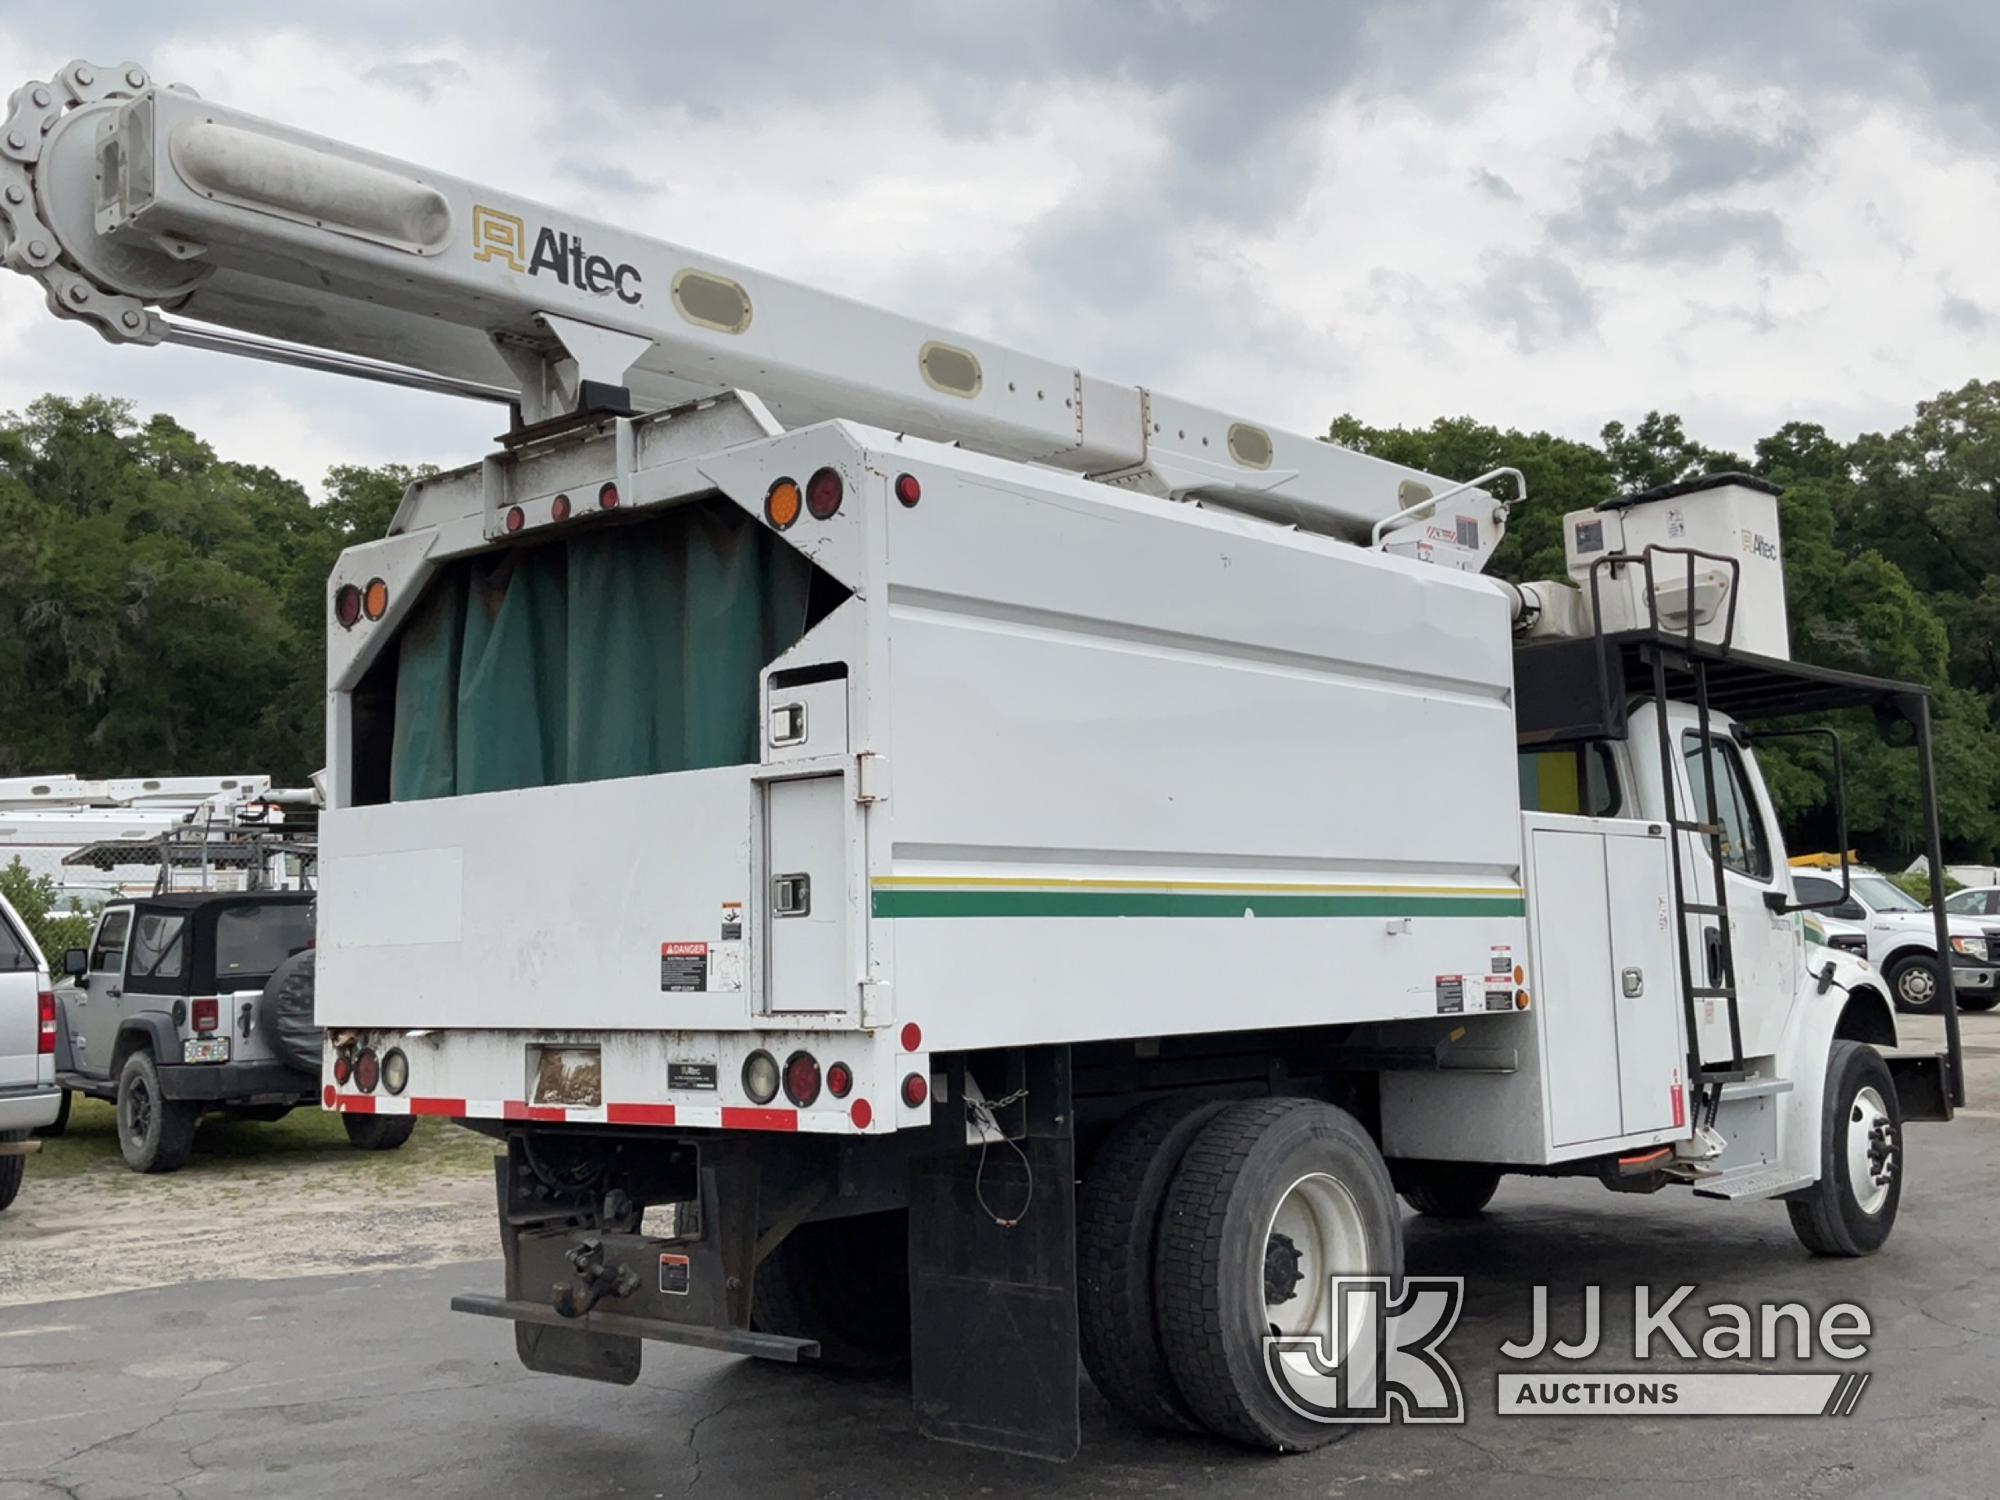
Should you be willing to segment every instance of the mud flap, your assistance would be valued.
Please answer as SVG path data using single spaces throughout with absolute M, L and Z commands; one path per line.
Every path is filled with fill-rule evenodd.
M 522 1365 L 532 1371 L 627 1385 L 636 1382 L 642 1363 L 641 1341 L 635 1337 L 610 1335 L 517 1322 L 515 1328 L 517 1354 Z M 494 1161 L 508 1296 L 522 1296 L 518 1230 L 508 1219 L 509 1157 L 501 1154 Z
M 1905 1122 L 1915 1121 L 1950 1122 L 1954 1115 L 1947 1057 L 1942 1054 L 1886 1054 L 1884 1058 L 1896 1086 L 1901 1114 Z
M 1055 1461 L 1074 1457 L 1080 1442 L 1074 1171 L 1069 1051 L 1047 1046 L 995 1061 L 1013 1077 L 985 1079 L 982 1059 L 973 1060 L 991 1099 L 1025 1086 L 1026 1096 L 999 1119 L 1018 1144 L 963 1149 L 917 1159 L 911 1166 L 910 1236 L 913 1400 L 918 1428 L 925 1436 Z M 965 1095 L 963 1066 L 953 1068 L 947 1108 L 957 1112 Z

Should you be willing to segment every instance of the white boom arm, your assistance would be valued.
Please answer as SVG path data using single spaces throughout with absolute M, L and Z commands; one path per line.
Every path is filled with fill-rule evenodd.
M 202 100 L 183 87 L 158 88 L 138 65 L 103 68 L 79 61 L 12 94 L 0 143 L 0 260 L 44 285 L 53 312 L 92 323 L 109 341 L 147 344 L 171 340 L 518 402 L 531 423 L 581 409 L 665 406 L 735 388 L 752 390 L 789 426 L 839 416 L 1068 470 L 1173 499 L 1202 500 L 1476 571 L 1492 553 L 1505 511 L 1484 491 L 1464 491 L 1426 515 L 1420 502 L 1449 486 L 1428 474 L 1039 359 Z M 166 314 L 280 344 L 200 332 Z

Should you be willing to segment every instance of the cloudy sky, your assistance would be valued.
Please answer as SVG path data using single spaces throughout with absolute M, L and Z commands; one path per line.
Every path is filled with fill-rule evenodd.
M 360 0 L 314 9 L 234 0 L 72 0 L 56 7 L 0 0 L 1 89 L 71 60 L 136 61 L 207 96 L 1164 391 L 1311 432 L 1342 410 L 1387 423 L 1458 414 L 1589 438 L 1605 420 L 1678 409 L 1704 440 L 1741 447 L 1789 418 L 1818 419 L 1840 434 L 1900 425 L 1914 400 L 2000 370 L 2000 88 L 2000 6 L 1981 0 L 1786 3 L 1415 0 L 966 0 L 730 0 L 730 4 Z M 115 393 L 175 414 L 230 456 L 269 464 L 312 486 L 330 463 L 470 459 L 495 429 L 496 409 L 192 352 L 117 348 L 47 315 L 32 283 L 0 276 L 0 408 L 46 391 Z

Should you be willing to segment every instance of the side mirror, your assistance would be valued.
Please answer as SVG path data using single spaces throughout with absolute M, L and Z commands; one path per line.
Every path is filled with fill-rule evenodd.
M 66 977 L 79 978 L 88 972 L 88 955 L 86 950 L 81 948 L 70 948 L 64 954 L 62 967 Z
M 1775 913 L 1784 913 L 1795 909 L 1790 897 L 1785 892 L 1778 890 L 1765 890 L 1763 898 L 1768 909 Z

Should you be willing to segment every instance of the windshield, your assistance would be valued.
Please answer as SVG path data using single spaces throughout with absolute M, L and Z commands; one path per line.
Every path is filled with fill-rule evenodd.
M 1877 875 L 1859 875 L 1850 877 L 1850 888 L 1867 906 L 1876 911 L 1903 912 L 1920 912 L 1926 910 L 1924 906 L 1885 878 Z
M 286 958 L 310 945 L 314 931 L 313 908 L 305 903 L 231 906 L 217 914 L 215 964 L 217 980 L 246 978 L 267 979 Z

